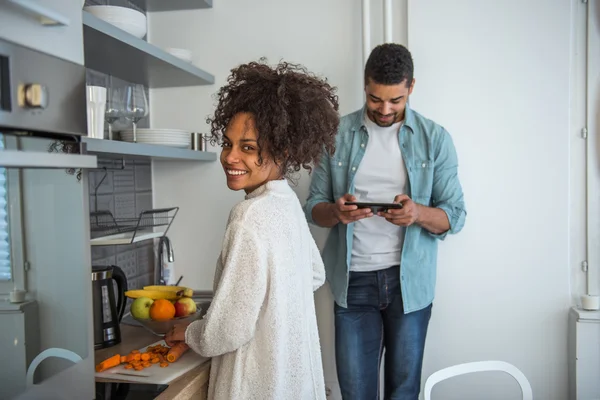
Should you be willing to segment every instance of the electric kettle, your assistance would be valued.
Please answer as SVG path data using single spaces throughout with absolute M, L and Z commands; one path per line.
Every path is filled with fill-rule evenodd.
M 123 271 L 117 266 L 92 266 L 93 313 L 94 321 L 94 349 L 110 347 L 121 342 L 120 323 L 124 313 L 126 305 L 126 299 L 124 294 L 127 289 L 127 280 Z M 115 301 L 115 294 L 113 280 L 117 283 L 117 298 Z

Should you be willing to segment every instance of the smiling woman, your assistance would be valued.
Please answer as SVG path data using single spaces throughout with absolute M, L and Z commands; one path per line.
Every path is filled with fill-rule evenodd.
M 212 358 L 208 399 L 239 399 L 243 398 L 274 399 L 325 400 L 326 396 L 313 294 L 325 281 L 324 266 L 318 249 L 313 239 L 299 201 L 286 179 L 303 168 L 309 169 L 318 162 L 324 149 L 333 155 L 335 137 L 339 123 L 337 98 L 334 88 L 297 65 L 282 63 L 273 68 L 263 63 L 252 62 L 234 69 L 226 84 L 218 93 L 219 101 L 214 116 L 210 119 L 212 138 L 222 145 L 221 160 L 229 189 L 246 191 L 246 197 L 233 208 L 229 216 L 221 253 L 217 263 L 214 281 L 214 297 L 205 317 L 185 327 L 177 327 L 164 338 L 172 346 L 183 341 L 197 353 Z
M 227 83 L 217 93 L 219 101 L 213 117 L 207 120 L 211 126 L 212 138 L 222 145 L 224 149 L 221 158 L 224 167 L 230 169 L 228 176 L 244 176 L 244 179 L 228 180 L 228 186 L 233 190 L 245 189 L 246 182 L 251 190 L 266 181 L 285 176 L 290 178 L 292 173 L 304 168 L 310 170 L 312 164 L 318 162 L 324 148 L 333 155 L 334 149 L 334 139 L 339 122 L 338 115 L 338 99 L 332 86 L 307 71 L 303 66 L 284 62 L 273 68 L 261 62 L 252 62 L 233 69 Z M 265 168 L 258 175 L 257 167 Z

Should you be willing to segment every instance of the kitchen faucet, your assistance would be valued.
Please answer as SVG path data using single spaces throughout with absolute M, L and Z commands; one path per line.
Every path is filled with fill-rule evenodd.
M 159 259 L 158 284 L 164 285 L 166 283 L 163 276 L 164 272 L 164 267 L 165 261 L 169 263 L 174 263 L 174 251 L 170 239 L 166 236 L 162 236 L 159 240 L 159 248 L 158 255 Z M 172 273 L 172 267 L 170 272 Z M 164 253 L 166 249 L 166 254 Z M 164 259 L 166 255 L 166 260 Z

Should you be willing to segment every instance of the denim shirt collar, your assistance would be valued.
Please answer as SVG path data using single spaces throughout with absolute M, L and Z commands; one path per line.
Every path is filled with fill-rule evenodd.
M 362 129 L 366 130 L 366 126 L 364 124 L 364 117 L 366 110 L 366 103 L 359 111 L 355 112 L 353 116 L 353 120 L 351 125 L 353 131 L 357 131 Z M 404 125 L 410 129 L 410 132 L 414 134 L 415 116 L 413 110 L 406 103 L 405 112 Z

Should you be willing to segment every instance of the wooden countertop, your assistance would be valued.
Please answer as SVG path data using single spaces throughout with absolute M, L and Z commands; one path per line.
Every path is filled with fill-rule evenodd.
M 170 383 L 167 389 L 155 399 L 162 400 L 185 400 L 190 399 L 199 400 L 206 399 L 206 395 L 210 368 L 210 361 L 192 369 Z M 144 347 L 153 343 L 161 339 L 157 336 L 152 334 L 142 327 L 120 324 L 122 340 L 120 344 L 105 349 L 95 350 L 95 364 L 96 364 L 116 354 L 127 354 L 132 350 Z M 96 381 L 102 382 L 106 382 L 111 380 L 96 377 Z M 127 382 L 122 379 L 117 382 Z

